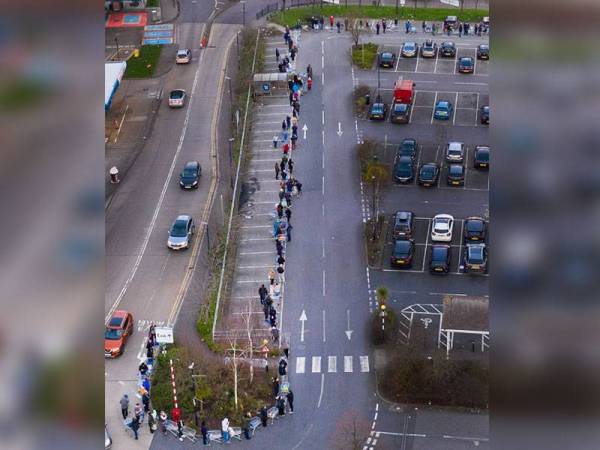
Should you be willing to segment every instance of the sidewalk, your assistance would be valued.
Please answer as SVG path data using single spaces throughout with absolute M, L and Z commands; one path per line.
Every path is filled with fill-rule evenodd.
M 166 23 L 171 22 L 177 19 L 179 15 L 180 11 L 180 7 L 179 0 L 160 0 L 161 16 L 161 21 L 158 23 Z

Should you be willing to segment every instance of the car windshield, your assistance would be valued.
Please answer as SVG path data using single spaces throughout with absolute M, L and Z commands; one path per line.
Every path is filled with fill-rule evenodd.
M 446 248 L 442 247 L 433 247 L 432 252 L 432 260 L 437 261 L 445 261 L 446 259 L 446 255 L 447 251 Z
M 423 166 L 421 170 L 421 174 L 424 176 L 428 177 L 432 177 L 434 174 L 435 170 L 433 166 Z
M 392 59 L 392 53 L 383 53 L 382 55 L 382 59 L 387 60 Z
M 106 328 L 105 331 L 105 339 L 112 340 L 117 340 L 121 338 L 124 330 L 111 328 Z
M 395 104 L 394 108 L 394 112 L 399 113 L 405 113 L 407 110 L 407 105 L 405 104 Z
M 187 234 L 187 223 L 184 221 L 176 221 L 173 225 L 169 234 L 173 237 L 185 237 Z
M 483 263 L 483 248 L 481 247 L 470 247 L 469 250 L 469 260 L 470 262 L 475 264 L 479 264 Z
M 472 65 L 472 61 L 469 59 L 461 59 L 461 64 L 464 66 L 470 66 Z
M 376 104 L 374 105 L 373 106 L 373 113 L 382 113 L 383 111 L 383 105 L 381 104 Z
M 483 231 L 484 226 L 482 221 L 478 220 L 471 220 L 467 222 L 467 230 L 473 232 L 479 232 Z
M 406 50 L 413 50 L 415 48 L 415 44 L 413 43 L 405 43 L 404 46 Z
M 458 165 L 453 165 L 449 167 L 449 172 L 451 175 L 458 176 L 462 175 L 463 171 L 463 170 L 462 166 Z
M 398 169 L 398 173 L 401 175 L 407 176 L 411 174 L 412 172 L 412 166 L 410 162 L 400 162 L 399 165 Z
M 396 241 L 394 252 L 397 254 L 408 254 L 410 249 L 410 242 L 401 240 L 400 241 Z
M 183 91 L 178 90 L 176 91 L 172 91 L 170 95 L 171 98 L 174 99 L 178 99 L 182 98 L 184 94 Z
M 479 161 L 488 162 L 489 160 L 489 152 L 487 151 L 479 151 L 477 154 L 477 160 Z
M 447 110 L 448 108 L 448 103 L 438 103 L 437 108 L 439 110 Z
M 194 177 L 197 175 L 197 171 L 194 169 L 184 169 L 183 174 L 184 177 Z
M 109 326 L 112 327 L 120 327 L 123 320 L 123 317 L 113 317 L 110 319 Z
M 186 57 L 187 55 L 187 51 L 185 50 L 180 50 L 177 55 L 179 57 Z

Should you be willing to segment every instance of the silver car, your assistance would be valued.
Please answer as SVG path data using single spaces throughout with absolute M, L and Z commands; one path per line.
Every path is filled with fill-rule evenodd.
M 169 96 L 168 103 L 169 107 L 174 108 L 179 108 L 183 107 L 185 102 L 186 94 L 185 90 L 181 89 L 176 89 L 172 91 L 171 92 Z
M 176 63 L 179 64 L 187 64 L 191 62 L 192 58 L 192 54 L 191 49 L 180 49 L 182 50 L 178 50 L 176 57 Z
M 402 47 L 401 51 L 401 55 L 404 57 L 408 57 L 408 58 L 417 56 L 417 54 L 418 48 L 416 43 L 414 42 L 405 42 Z
M 465 152 L 465 148 L 464 143 L 460 142 L 449 142 L 446 147 L 445 156 L 446 161 L 451 162 L 457 162 L 462 163 L 464 159 Z
M 192 236 L 195 232 L 195 226 L 192 217 L 188 215 L 180 215 L 176 219 L 168 233 L 167 247 L 174 250 L 187 249 L 190 245 Z

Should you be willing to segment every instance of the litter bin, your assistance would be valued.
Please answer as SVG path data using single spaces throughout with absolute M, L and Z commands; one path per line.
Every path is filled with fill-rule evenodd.
M 110 182 L 113 184 L 118 184 L 120 181 L 118 176 L 119 172 L 115 165 L 109 170 L 110 178 Z
M 370 96 L 371 95 L 367 94 L 365 96 L 365 104 L 368 105 L 370 104 Z

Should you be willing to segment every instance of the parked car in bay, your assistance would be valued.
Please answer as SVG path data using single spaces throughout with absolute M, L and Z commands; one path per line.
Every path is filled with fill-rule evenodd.
M 477 48 L 477 58 L 481 60 L 489 60 L 489 45 L 485 44 L 479 44 Z
M 487 265 L 488 257 L 486 243 L 469 243 L 464 246 L 463 254 L 464 272 L 467 273 L 487 273 L 488 268 Z
M 409 156 L 401 156 L 396 159 L 394 166 L 393 171 L 394 180 L 399 183 L 409 183 L 413 181 L 414 177 L 414 160 Z
M 453 186 L 460 186 L 464 185 L 465 175 L 465 167 L 461 164 L 450 164 L 448 167 L 447 184 Z
M 379 64 L 381 68 L 394 68 L 396 59 L 396 55 L 394 53 L 390 52 L 384 52 L 380 54 Z
M 390 120 L 393 123 L 401 124 L 405 124 L 409 123 L 409 121 L 411 106 L 412 105 L 404 103 L 400 103 L 394 102 L 391 109 Z
M 433 244 L 430 249 L 429 268 L 431 273 L 438 274 L 446 274 L 450 271 L 451 249 L 450 245 L 446 244 Z
M 376 120 L 381 121 L 385 120 L 387 111 L 387 104 L 386 104 L 382 102 L 377 102 L 371 104 L 369 115 L 370 120 Z
M 181 189 L 194 189 L 198 188 L 201 171 L 201 167 L 198 161 L 190 161 L 185 164 L 183 169 L 180 175 L 180 181 L 179 181 Z
M 455 42 L 447 41 L 441 44 L 438 51 L 440 57 L 450 57 L 454 58 L 456 55 L 456 45 L 453 43 Z
M 399 146 L 397 150 L 397 156 L 409 156 L 414 159 L 416 158 L 416 154 L 418 145 L 416 139 L 412 138 L 404 138 Z
M 446 100 L 440 100 L 435 104 L 434 113 L 434 119 L 441 120 L 449 120 L 453 113 L 453 106 L 451 102 Z
M 187 249 L 190 245 L 192 236 L 195 232 L 195 225 L 192 217 L 188 215 L 179 215 L 174 222 L 169 231 L 167 243 L 168 248 L 175 250 Z
M 400 239 L 394 241 L 392 253 L 391 257 L 390 262 L 393 267 L 404 268 L 408 268 L 412 267 L 412 263 L 415 249 L 415 245 L 413 240 Z
M 422 164 L 419 170 L 418 175 L 418 179 L 417 181 L 419 185 L 427 187 L 431 187 L 436 185 L 438 180 L 439 174 L 439 165 L 434 162 L 430 162 Z
M 465 153 L 465 147 L 464 143 L 460 142 L 452 141 L 447 144 L 445 150 L 445 160 L 450 163 L 461 163 L 464 161 Z
M 421 47 L 421 57 L 426 58 L 433 58 L 436 56 L 437 50 L 437 44 L 435 43 L 430 39 L 428 39 Z
M 485 219 L 481 217 L 477 216 L 470 216 L 465 219 L 463 225 L 463 240 L 466 242 L 483 242 L 486 237 L 487 225 Z
M 478 169 L 488 170 L 490 162 L 490 146 L 479 145 L 475 147 L 474 156 L 474 167 Z
M 461 57 L 458 62 L 458 72 L 461 73 L 473 73 L 474 71 L 474 59 L 471 57 Z
M 480 109 L 480 120 L 481 124 L 489 124 L 489 119 L 490 109 L 489 105 L 483 105 Z
M 452 238 L 454 222 L 454 216 L 447 214 L 438 214 L 432 219 L 431 230 L 431 240 L 434 242 L 450 242 Z
M 415 214 L 411 211 L 398 211 L 394 214 L 393 221 L 393 229 L 392 233 L 394 238 L 398 238 L 409 239 L 412 237 L 414 228 L 414 220 Z
M 410 58 L 417 56 L 418 51 L 418 47 L 416 43 L 411 41 L 410 42 L 406 42 L 402 45 L 401 54 L 403 57 Z

